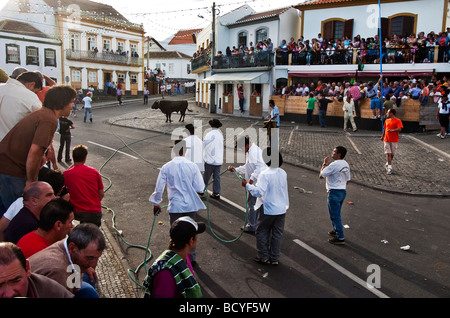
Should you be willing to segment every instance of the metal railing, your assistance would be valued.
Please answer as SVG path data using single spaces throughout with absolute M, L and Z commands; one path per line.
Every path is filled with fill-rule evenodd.
M 112 64 L 125 64 L 135 66 L 143 66 L 143 59 L 138 57 L 133 57 L 115 54 L 90 51 L 86 51 L 66 49 L 66 58 L 70 60 L 80 60 Z
M 213 57 L 212 68 L 215 69 L 246 68 L 247 67 L 270 67 L 274 65 L 275 52 L 256 52 L 252 54 L 239 54 L 227 56 L 217 56 Z M 191 61 L 191 67 L 193 71 L 201 67 L 209 65 L 211 63 L 209 55 L 203 55 Z

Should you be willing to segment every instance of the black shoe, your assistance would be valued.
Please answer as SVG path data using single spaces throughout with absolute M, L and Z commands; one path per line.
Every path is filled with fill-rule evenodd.
M 328 234 L 329 235 L 333 237 L 337 237 L 336 234 L 337 233 L 333 230 L 334 231 L 329 231 Z
M 68 164 L 71 164 L 72 162 L 72 160 L 70 159 L 64 161 Z
M 220 195 L 218 194 L 214 195 L 213 193 L 211 196 L 211 198 L 218 200 L 220 199 Z
M 247 233 L 254 234 L 255 234 L 255 230 L 251 230 L 247 227 L 241 227 L 241 230 Z
M 253 262 L 254 261 L 261 264 L 268 264 L 269 262 L 269 260 L 263 260 L 261 259 L 257 256 L 253 258 Z
M 337 245 L 341 245 L 345 244 L 345 240 L 343 238 L 342 240 L 337 238 L 337 237 L 333 238 L 332 238 L 328 240 L 329 243 Z
M 88 119 L 91 121 L 89 122 L 92 122 L 92 118 Z

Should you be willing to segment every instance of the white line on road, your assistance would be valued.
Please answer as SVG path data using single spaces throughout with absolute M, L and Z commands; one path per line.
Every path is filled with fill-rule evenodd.
M 409 135 L 405 137 L 421 145 L 425 148 L 431 149 L 431 150 L 436 152 L 445 157 L 448 159 L 450 159 L 450 154 L 424 142 L 423 141 Z
M 324 255 L 314 249 L 305 243 L 295 238 L 293 241 L 311 253 L 315 255 L 343 274 L 355 282 L 364 287 L 369 291 L 381 298 L 391 298 L 380 291 L 376 288 L 372 287 L 368 287 L 367 282 L 361 279 L 344 268 Z
M 291 143 L 292 138 L 294 131 L 298 130 L 298 126 L 299 128 L 298 124 L 296 127 L 291 130 L 288 142 L 288 145 L 292 144 Z
M 363 153 L 358 149 L 356 145 L 353 141 L 349 136 L 346 136 L 348 140 L 349 140 L 356 152 L 360 155 Z
M 314 249 L 305 243 L 298 239 L 294 239 L 293 241 L 311 253 L 315 255 L 328 264 L 352 280 L 365 288 L 380 298 L 391 298 L 376 288 L 368 286 L 367 282 L 361 279 L 344 268 L 324 255 Z M 246 209 L 237 204 L 230 200 L 222 196 L 221 195 L 220 200 L 224 201 L 245 213 Z
M 140 159 L 136 157 L 126 153 L 122 152 L 123 151 L 118 151 L 116 150 L 118 149 L 114 149 L 107 146 L 103 145 L 90 141 L 87 142 L 89 143 L 100 147 L 114 151 L 117 151 L 117 152 L 130 157 L 134 159 Z

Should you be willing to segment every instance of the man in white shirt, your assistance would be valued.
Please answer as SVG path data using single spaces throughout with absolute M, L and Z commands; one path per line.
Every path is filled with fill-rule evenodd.
M 42 104 L 37 95 L 37 94 L 42 88 L 42 78 L 36 72 L 24 72 L 18 76 L 17 79 L 9 78 L 6 83 L 0 86 L 0 142 L 4 137 L 20 120 L 33 111 L 42 107 Z
M 326 178 L 326 188 L 328 192 L 328 196 L 327 200 L 330 217 L 333 228 L 333 230 L 327 233 L 333 237 L 328 241 L 333 244 L 345 244 L 342 222 L 341 219 L 341 212 L 342 204 L 346 196 L 346 186 L 348 181 L 350 181 L 350 169 L 348 164 L 344 159 L 347 151 L 345 147 L 337 146 L 333 151 L 332 156 L 333 162 L 328 166 L 330 156 L 327 156 L 324 160 L 319 176 L 321 178 Z
M 193 162 L 199 167 L 200 172 L 205 172 L 203 157 L 203 141 L 199 137 L 195 135 L 195 130 L 193 124 L 187 124 L 185 127 L 188 132 L 189 132 L 189 136 L 184 139 L 186 145 L 186 149 L 184 157 Z
M 257 197 L 256 203 L 254 208 L 258 211 L 258 219 L 256 231 L 257 249 L 257 255 L 253 260 L 259 263 L 269 263 L 273 265 L 278 265 L 280 256 L 281 242 L 284 230 L 285 217 L 287 209 L 289 208 L 289 201 L 287 179 L 287 175 L 285 171 L 280 168 L 283 162 L 281 154 L 278 152 L 278 162 L 267 161 L 268 167 L 260 173 L 256 184 L 252 184 L 243 179 L 242 184 L 253 196 Z M 268 157 L 272 156 L 270 146 L 267 150 Z
M 167 194 L 169 203 L 167 210 L 169 214 L 171 224 L 180 217 L 184 216 L 188 216 L 195 220 L 197 211 L 203 209 L 207 209 L 198 194 L 204 191 L 204 184 L 201 173 L 196 164 L 184 157 L 184 152 L 186 148 L 186 143 L 182 140 L 176 140 L 174 150 L 173 159 L 164 165 L 162 167 L 158 176 L 154 192 L 153 192 L 148 200 L 154 204 L 154 214 L 161 212 L 161 205 L 164 189 L 167 185 Z M 192 261 L 195 261 L 195 248 L 191 253 Z
M 87 113 L 89 113 L 89 119 L 91 123 L 92 121 L 92 97 L 91 99 L 92 93 L 90 92 L 88 92 L 86 96 L 87 97 L 84 97 L 82 101 L 84 105 L 84 117 L 83 122 L 86 122 L 87 117 Z
M 247 154 L 246 163 L 243 165 L 238 167 L 230 166 L 228 168 L 229 171 L 235 171 L 239 174 L 245 174 L 245 180 L 248 180 L 249 184 L 255 184 L 257 180 L 260 173 L 267 168 L 267 166 L 263 159 L 262 150 L 254 143 L 250 143 L 249 137 L 245 136 L 243 139 L 244 145 L 244 149 Z M 246 232 L 255 232 L 257 223 L 257 218 L 258 214 L 254 208 L 256 201 L 256 197 L 249 192 L 247 198 L 248 214 L 247 221 L 247 225 L 242 229 Z M 242 138 L 238 143 L 238 147 L 241 142 L 242 144 Z
M 219 128 L 223 125 L 218 119 L 211 119 L 209 123 L 212 129 L 205 136 L 203 142 L 203 150 L 205 166 L 205 171 L 203 177 L 205 188 L 207 187 L 211 175 L 213 175 L 213 192 L 211 197 L 215 199 L 220 199 L 220 193 L 221 189 L 220 180 L 220 169 L 223 163 L 224 145 L 224 139 L 222 133 Z

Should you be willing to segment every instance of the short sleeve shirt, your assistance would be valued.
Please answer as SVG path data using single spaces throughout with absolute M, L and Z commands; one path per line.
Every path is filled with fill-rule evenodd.
M 390 130 L 398 128 L 403 128 L 402 122 L 400 119 L 396 118 L 391 118 L 393 119 L 387 119 L 384 124 L 385 135 L 384 140 L 384 141 L 389 142 L 398 142 L 399 140 L 399 132 L 391 132 L 387 131 Z

